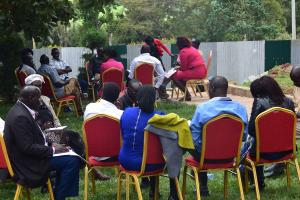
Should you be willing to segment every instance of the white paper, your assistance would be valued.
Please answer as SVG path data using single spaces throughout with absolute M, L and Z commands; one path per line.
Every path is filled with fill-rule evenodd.
M 171 68 L 168 72 L 166 72 L 164 76 L 167 78 L 169 78 L 175 73 L 176 73 L 177 70 L 175 68 Z
M 85 159 L 76 153 L 71 149 L 70 148 L 68 152 L 61 153 L 53 154 L 53 157 L 64 156 L 77 156 L 78 157 L 85 162 L 88 163 Z
M 0 134 L 3 134 L 5 122 L 1 117 L 0 120 Z
M 59 126 L 61 127 L 57 127 L 46 129 L 45 132 L 50 131 L 57 131 L 65 129 L 67 126 Z

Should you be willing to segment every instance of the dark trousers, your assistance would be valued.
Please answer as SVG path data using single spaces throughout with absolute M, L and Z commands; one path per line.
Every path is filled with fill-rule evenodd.
M 51 158 L 51 170 L 57 171 L 56 172 L 56 178 L 54 192 L 55 200 L 63 200 L 67 197 L 69 197 L 78 196 L 79 188 L 79 165 L 80 161 L 78 157 L 76 156 L 60 156 L 56 157 Z
M 208 187 L 208 181 L 207 172 L 200 172 L 199 174 L 198 172 L 201 188 L 201 190 L 205 190 L 204 189 L 206 190 Z M 193 156 L 196 161 L 200 162 L 201 152 L 200 152 L 196 150 L 189 150 L 189 153 Z

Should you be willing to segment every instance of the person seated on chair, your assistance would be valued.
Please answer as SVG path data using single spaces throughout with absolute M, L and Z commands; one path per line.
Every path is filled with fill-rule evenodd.
M 93 103 L 89 103 L 86 107 L 86 109 L 84 113 L 84 120 L 86 120 L 98 114 L 103 114 L 114 117 L 115 118 L 119 120 L 120 120 L 121 116 L 123 113 L 123 111 L 117 108 L 114 104 L 117 99 L 119 95 L 120 90 L 117 84 L 112 82 L 108 82 L 104 84 L 103 88 L 102 97 L 97 102 Z M 94 171 L 95 175 L 96 178 L 102 180 L 106 180 L 110 178 L 110 177 L 103 174 L 99 171 Z M 118 159 L 113 157 L 111 158 L 107 158 L 106 161 L 114 161 Z
M 100 73 L 103 74 L 104 71 L 108 69 L 113 67 L 114 68 L 120 69 L 123 73 L 124 71 L 124 67 L 122 63 L 123 62 L 117 62 L 119 61 L 115 60 L 118 56 L 115 50 L 107 48 L 108 49 L 104 49 L 103 54 L 103 61 L 104 61 L 101 65 L 100 69 Z
M 250 150 L 250 156 L 255 158 L 256 154 L 256 150 L 255 139 L 256 135 L 255 130 L 255 120 L 258 115 L 263 112 L 273 107 L 282 107 L 290 110 L 294 112 L 294 104 L 292 100 L 288 98 L 284 95 L 282 90 L 276 81 L 272 77 L 264 76 L 252 82 L 250 86 L 250 90 L 254 99 L 252 107 L 251 116 L 249 121 L 248 134 L 254 138 L 254 144 Z M 256 169 L 258 181 L 259 189 L 263 189 L 265 187 L 264 180 L 264 170 L 263 166 L 257 166 Z M 261 157 L 268 160 L 273 159 L 277 159 L 282 157 L 287 154 L 281 153 L 276 153 L 269 155 L 261 154 Z M 278 167 L 278 172 L 281 173 L 283 172 L 283 166 L 279 164 L 276 168 Z M 266 171 L 272 171 L 274 166 Z
M 151 52 L 150 46 L 146 45 L 142 45 L 140 52 L 142 54 L 136 57 L 135 57 L 131 63 L 130 68 L 129 79 L 133 79 L 134 77 L 135 70 L 138 65 L 142 63 L 148 63 L 153 65 L 156 76 L 155 84 L 154 86 L 155 88 L 158 92 L 160 98 L 162 99 L 166 99 L 170 96 L 166 93 L 166 85 L 162 85 L 162 84 L 164 80 L 164 75 L 165 73 L 160 60 L 159 60 L 155 57 L 150 55 L 150 50 Z
M 92 57 L 89 62 L 87 69 L 88 75 L 91 82 L 94 86 L 94 92 L 96 95 L 101 87 L 101 80 L 100 71 L 100 67 L 104 61 L 103 53 L 103 49 L 102 47 L 98 47 L 96 51 L 98 52 L 94 55 Z
M 149 119 L 155 114 L 163 115 L 163 113 L 159 111 L 154 110 L 155 98 L 155 90 L 153 86 L 149 85 L 144 85 L 139 88 L 136 98 L 139 107 L 129 107 L 126 109 L 121 117 L 120 123 L 121 125 L 121 130 L 123 141 L 119 156 L 119 161 L 123 168 L 130 171 L 139 171 L 141 167 L 142 163 L 143 150 L 144 138 L 144 129 L 146 126 Z M 162 168 L 165 164 L 157 165 L 147 165 L 145 171 L 154 171 Z M 155 177 L 150 177 L 150 187 L 151 187 L 149 195 L 153 197 L 155 189 Z
M 190 128 L 192 133 L 195 150 L 189 152 L 194 158 L 195 160 L 200 161 L 201 152 L 202 144 L 202 129 L 206 122 L 215 117 L 222 114 L 231 114 L 236 116 L 240 118 L 244 122 L 245 126 L 245 131 L 243 137 L 243 141 L 245 141 L 247 137 L 247 130 L 248 120 L 246 108 L 238 102 L 232 100 L 231 98 L 227 97 L 228 82 L 226 78 L 221 76 L 214 76 L 209 82 L 209 94 L 210 100 L 197 106 L 197 107 L 191 121 Z M 200 190 L 201 196 L 209 196 L 208 184 L 207 172 L 199 172 L 200 182 L 201 187 Z
M 293 94 L 295 105 L 295 109 L 297 116 L 297 118 L 300 118 L 300 66 L 298 65 L 295 66 L 294 65 L 290 73 L 290 77 L 293 82 L 294 86 Z
M 38 106 L 37 113 L 36 121 L 37 121 L 43 131 L 50 128 L 57 127 L 61 127 L 61 123 L 56 115 L 52 106 L 50 100 L 47 96 L 41 95 L 40 100 L 40 105 Z M 85 156 L 84 151 L 84 146 L 83 141 L 79 133 L 68 129 L 62 129 L 64 130 L 60 131 L 64 138 L 66 138 L 65 142 L 69 146 L 78 154 L 84 157 Z M 44 82 L 44 77 L 38 74 L 32 74 L 25 79 L 25 85 L 29 86 L 30 85 L 35 86 L 42 90 L 42 86 Z
M 25 72 L 27 75 L 27 76 L 32 74 L 36 74 L 36 70 L 37 71 L 33 62 L 33 52 L 30 48 L 26 48 L 22 50 L 21 55 L 22 64 L 20 66 L 18 70 L 21 71 Z
M 191 43 L 188 38 L 184 37 L 178 37 L 177 40 L 176 44 L 179 50 L 180 50 L 179 54 L 178 61 L 180 65 L 179 69 L 173 74 L 171 78 L 176 86 L 184 93 L 185 91 L 186 82 L 189 80 L 196 79 L 203 79 L 206 75 L 207 71 L 204 59 L 203 58 L 200 54 L 198 50 L 193 47 L 192 47 Z M 191 100 L 191 96 L 188 90 L 187 91 L 186 96 L 186 100 L 189 101 Z M 184 99 L 183 97 L 182 100 Z
M 19 99 L 16 103 L 9 111 L 6 118 L 4 132 L 4 138 L 7 148 L 8 155 L 10 159 L 14 173 L 13 181 L 23 186 L 31 188 L 39 187 L 46 183 L 49 176 L 50 170 L 55 170 L 59 179 L 56 180 L 54 192 L 55 198 L 57 200 L 63 200 L 67 197 L 77 196 L 79 191 L 79 167 L 80 159 L 76 156 L 55 156 L 55 154 L 63 153 L 69 151 L 68 147 L 58 144 L 53 144 L 50 147 L 46 142 L 44 134 L 35 120 L 36 118 L 36 112 L 40 104 L 39 101 L 41 92 L 37 86 L 26 86 L 21 90 Z
M 81 89 L 77 79 L 76 78 L 72 78 L 62 79 L 59 75 L 56 69 L 52 68 L 49 64 L 49 59 L 44 53 L 40 58 L 41 67 L 37 70 L 39 74 L 49 76 L 54 87 L 54 91 L 57 99 L 65 96 L 74 95 L 75 97 L 75 102 L 78 113 L 81 115 L 83 114 L 81 100 Z
M 58 74 L 60 75 L 61 79 L 68 79 L 68 73 L 72 72 L 72 71 L 71 67 L 62 60 L 59 57 L 60 53 L 58 48 L 53 48 L 51 51 L 52 58 L 50 62 L 50 66 L 57 70 Z
M 115 104 L 119 109 L 124 110 L 128 107 L 131 107 L 136 106 L 136 94 L 141 85 L 142 85 L 141 82 L 137 81 L 136 79 L 132 79 L 128 82 L 128 86 L 126 90 L 125 89 L 125 94 L 119 98 L 117 100 Z

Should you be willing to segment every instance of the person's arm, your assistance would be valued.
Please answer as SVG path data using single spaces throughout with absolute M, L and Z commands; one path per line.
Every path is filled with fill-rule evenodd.
M 169 51 L 168 47 L 165 46 L 159 39 L 155 39 L 155 44 L 159 46 L 160 47 L 171 56 L 172 54 L 170 50 Z
M 24 116 L 19 116 L 14 122 L 14 123 L 11 127 L 12 132 L 14 135 L 16 146 L 15 148 L 18 148 L 22 153 L 30 155 L 36 157 L 43 158 L 48 157 L 52 157 L 53 153 L 53 151 L 52 147 L 46 146 L 43 144 L 37 144 L 33 143 L 33 131 L 34 131 L 32 126 L 34 125 L 29 119 Z
M 248 126 L 248 134 L 255 138 L 256 137 L 255 132 L 255 121 L 256 117 L 260 114 L 262 107 L 260 103 L 259 103 L 257 98 L 255 98 L 253 104 L 250 118 Z
M 165 73 L 162 66 L 161 62 L 157 59 L 156 58 L 155 67 L 155 71 L 157 75 L 157 81 L 155 85 L 155 88 L 159 88 L 162 83 L 163 83 L 164 77 L 164 73 Z
M 54 86 L 57 87 L 62 87 L 67 84 L 68 84 L 69 80 L 70 79 L 64 80 L 62 80 L 56 70 L 52 69 L 54 70 L 51 69 L 49 72 L 49 74 Z
M 52 116 L 53 116 L 54 124 L 55 127 L 60 127 L 61 125 L 59 120 L 58 117 L 57 117 L 55 112 L 50 102 L 50 99 L 48 97 L 44 96 L 42 99 L 45 104 L 50 112 L 51 112 Z
M 201 149 L 199 149 L 202 142 L 202 130 L 203 126 L 201 122 L 201 112 L 198 106 L 193 116 L 191 121 L 190 128 L 191 131 L 194 144 L 196 150 L 201 151 Z
M 129 79 L 133 79 L 134 77 L 134 72 L 136 65 L 137 67 L 138 62 L 135 60 L 134 59 L 131 63 L 130 68 L 129 67 L 130 71 L 128 77 Z

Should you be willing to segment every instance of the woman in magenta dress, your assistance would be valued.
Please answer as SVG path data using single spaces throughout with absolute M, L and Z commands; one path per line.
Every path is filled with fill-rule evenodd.
M 180 90 L 184 92 L 185 90 L 186 81 L 194 79 L 202 79 L 206 77 L 207 71 L 204 59 L 203 58 L 200 54 L 198 50 L 193 47 L 192 47 L 191 43 L 188 38 L 184 37 L 178 37 L 177 40 L 176 44 L 179 50 L 180 50 L 178 59 L 180 66 L 180 67 L 177 71 L 172 77 L 172 79 L 174 83 Z M 186 96 L 186 100 L 190 101 L 191 100 L 191 96 L 189 92 L 187 90 Z

